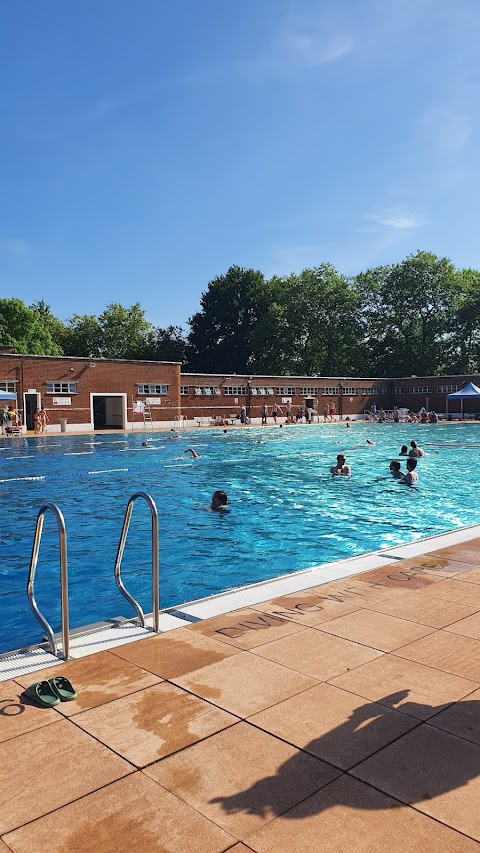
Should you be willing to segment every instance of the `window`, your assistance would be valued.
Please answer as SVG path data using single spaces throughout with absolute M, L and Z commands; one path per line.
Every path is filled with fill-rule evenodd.
M 16 383 L 13 381 L 2 381 L 4 382 L 0 382 L 0 390 L 6 392 L 15 393 L 15 387 Z
M 137 383 L 138 394 L 143 395 L 151 394 L 156 395 L 168 395 L 168 385 L 146 384 Z
M 224 395 L 231 396 L 242 396 L 246 395 L 246 386 L 224 386 Z
M 380 394 L 384 395 L 387 394 L 387 390 L 388 390 L 386 386 L 382 386 L 380 389 Z
M 376 396 L 378 392 L 376 387 L 374 386 L 365 386 L 367 387 L 362 387 L 360 390 L 363 396 Z
M 396 387 L 395 389 L 395 393 L 396 395 L 400 395 L 405 392 L 405 389 L 401 387 Z
M 46 382 L 46 394 L 77 394 L 77 382 Z
M 195 394 L 198 395 L 210 396 L 211 395 L 220 395 L 220 388 L 217 386 L 195 386 Z
M 322 395 L 325 396 L 334 396 L 338 394 L 339 393 L 338 386 L 333 386 L 331 387 L 326 387 L 322 388 Z
M 437 386 L 437 392 L 440 393 L 454 393 L 459 390 L 461 390 L 462 386 L 456 385 L 444 385 L 442 386 Z
M 358 388 L 354 387 L 343 387 L 342 392 L 344 396 L 353 396 L 358 395 Z
M 412 386 L 414 387 L 409 387 L 408 392 L 411 394 L 427 394 L 431 393 L 431 386 Z
M 300 388 L 300 394 L 301 396 L 310 397 L 317 396 L 318 394 L 318 388 L 316 387 L 302 387 L 304 388 Z
M 280 396 L 291 396 L 289 397 L 295 396 L 297 388 L 293 387 L 285 386 L 283 387 L 278 387 L 277 390 L 277 394 Z
M 189 386 L 181 386 L 180 389 L 180 394 L 183 396 L 188 396 L 189 394 Z

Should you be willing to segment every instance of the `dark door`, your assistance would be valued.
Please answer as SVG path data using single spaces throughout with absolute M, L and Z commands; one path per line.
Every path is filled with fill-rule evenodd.
M 94 429 L 105 429 L 105 398 L 101 396 L 93 396 L 93 407 L 94 425 Z
M 36 392 L 35 394 L 25 394 L 25 422 L 27 430 L 34 430 L 34 413 L 38 404 L 38 400 Z

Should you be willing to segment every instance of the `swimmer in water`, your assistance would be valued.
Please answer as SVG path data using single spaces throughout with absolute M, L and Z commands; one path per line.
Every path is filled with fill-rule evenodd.
M 401 449 L 399 453 L 400 456 L 408 456 L 408 448 L 406 445 L 402 445 Z
M 199 454 L 192 448 L 189 448 L 185 450 L 184 453 L 191 453 L 193 459 L 199 459 L 201 458 Z
M 399 482 L 411 486 L 416 485 L 418 481 L 418 475 L 415 469 L 417 465 L 417 459 L 412 457 L 408 457 L 406 465 L 407 469 L 407 473 L 403 475 Z
M 374 442 L 370 441 L 372 440 L 367 439 L 366 442 L 366 444 L 370 446 L 374 446 Z
M 330 467 L 330 473 L 334 476 L 351 476 L 351 467 L 345 464 L 345 457 L 342 453 L 337 456 L 337 465 Z
M 397 460 L 392 460 L 389 466 L 390 472 L 393 478 L 398 479 L 404 476 L 404 472 L 401 471 L 401 463 Z
M 229 511 L 227 507 L 228 499 L 226 492 L 222 490 L 218 490 L 213 493 L 210 509 L 212 511 Z
M 142 442 L 142 447 L 148 447 L 148 443 L 149 442 L 146 441 Z

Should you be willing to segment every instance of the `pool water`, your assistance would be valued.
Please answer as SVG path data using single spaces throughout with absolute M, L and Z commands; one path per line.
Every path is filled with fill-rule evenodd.
M 160 544 L 160 605 L 165 608 L 237 586 L 478 523 L 478 456 L 480 424 L 407 425 L 353 424 L 349 430 L 345 424 L 235 429 L 181 433 L 116 434 L 87 436 L 45 436 L 17 439 L 0 439 L 0 479 L 3 509 L 0 531 L 0 653 L 42 640 L 42 630 L 27 606 L 26 583 L 37 512 L 46 501 L 58 503 L 67 525 L 71 628 L 118 616 L 135 615 L 114 584 L 113 568 L 126 505 L 131 494 L 140 489 L 152 495 L 159 512 Z M 151 611 L 151 520 L 146 502 L 136 502 L 122 566 L 125 585 L 147 612 Z M 35 586 L 37 604 L 56 631 L 60 628 L 58 534 L 53 515 L 46 514 Z M 399 447 L 415 438 L 428 454 L 418 462 L 419 484 L 415 489 L 399 485 L 388 473 L 389 460 L 398 456 Z M 217 488 L 226 490 L 231 510 L 228 514 L 207 512 L 212 493 Z M 352 479 L 331 478 L 328 470 L 341 450 L 352 468 Z M 193 461 L 184 450 L 193 446 L 202 458 Z M 149 448 L 140 446 L 147 437 Z M 367 447 L 367 437 L 376 444 Z

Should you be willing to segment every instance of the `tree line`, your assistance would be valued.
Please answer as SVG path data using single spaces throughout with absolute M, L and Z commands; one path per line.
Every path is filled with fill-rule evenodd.
M 201 298 L 199 311 L 187 322 L 191 330 L 186 335 L 179 326 L 155 327 L 148 322 L 139 302 L 129 308 L 113 303 L 100 315 L 74 315 L 66 324 L 58 319 L 43 301 L 27 307 L 18 299 L 0 299 L 0 337 L 3 344 L 10 344 L 15 352 L 51 355 L 180 361 L 186 371 L 210 373 L 345 376 L 387 376 L 480 373 L 480 272 L 473 269 L 458 269 L 447 259 L 420 251 L 398 263 L 370 269 L 348 278 L 327 263 L 291 275 L 266 279 L 261 272 L 234 266 L 210 282 Z

